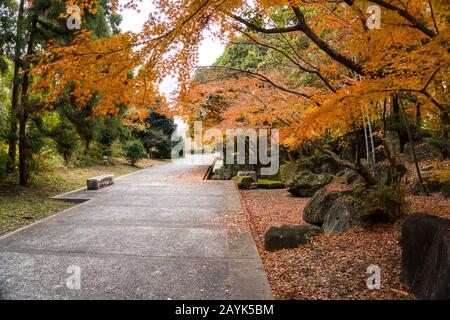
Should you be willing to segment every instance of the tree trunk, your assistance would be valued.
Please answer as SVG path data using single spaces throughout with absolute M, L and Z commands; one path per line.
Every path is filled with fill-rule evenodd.
M 9 173 L 15 170 L 15 166 L 17 145 L 17 130 L 18 108 L 19 93 L 20 81 L 20 69 L 21 59 L 22 43 L 21 38 L 23 30 L 24 4 L 25 0 L 21 0 L 20 2 L 18 15 L 15 41 L 14 64 L 13 86 L 12 91 L 11 109 L 10 118 L 10 124 L 8 157 L 7 169 Z
M 28 95 L 29 84 L 30 84 L 29 78 L 31 66 L 31 62 L 28 60 L 32 57 L 34 50 L 34 40 L 37 29 L 37 17 L 35 14 L 32 18 L 32 22 L 28 42 L 26 61 L 22 83 L 22 92 L 21 107 L 19 121 L 19 167 L 20 177 L 19 181 L 20 185 L 24 186 L 28 185 L 29 175 L 27 164 L 28 160 L 30 157 L 30 150 L 26 135 L 26 125 L 28 117 L 29 108 Z
M 366 124 L 364 118 L 363 120 L 364 136 L 365 140 L 366 154 L 366 163 L 369 164 L 370 162 L 370 158 L 369 143 L 368 134 Z
M 416 131 L 418 131 L 420 127 L 421 123 L 421 104 L 419 101 L 416 106 L 415 113 L 415 123 Z
M 399 106 L 400 113 L 403 119 L 409 140 L 410 145 L 415 165 L 416 170 L 421 187 L 424 193 L 428 196 L 429 196 L 429 194 L 424 185 L 422 177 L 418 163 L 415 151 L 414 143 L 413 143 L 411 134 L 407 122 L 403 104 L 402 100 L 400 96 L 398 96 Z
M 359 159 L 359 156 L 357 156 L 356 164 L 341 158 L 335 153 L 328 149 L 324 148 L 317 143 L 312 142 L 313 146 L 320 151 L 328 155 L 336 162 L 340 165 L 353 170 L 359 173 L 364 179 L 368 185 L 376 185 L 381 183 L 374 177 L 366 166 L 362 165 Z M 359 148 L 359 143 L 357 143 L 357 148 Z M 360 140 L 358 136 L 357 141 Z
M 391 153 L 386 141 L 387 126 L 386 119 L 387 99 L 384 99 L 383 112 L 383 119 L 382 117 L 383 123 L 383 135 L 384 135 L 383 139 L 383 143 L 384 149 L 388 159 L 389 165 L 390 163 L 391 180 L 392 183 L 397 183 L 399 182 L 397 170 L 396 165 L 396 159 Z
M 392 112 L 394 119 L 395 123 L 401 124 L 400 113 L 399 96 L 395 93 L 392 99 Z M 397 129 L 397 131 L 400 141 L 400 152 L 404 153 L 404 148 L 406 144 L 409 140 L 409 138 L 407 134 L 405 135 L 404 131 Z
M 374 139 L 373 134 L 372 125 L 371 121 L 369 117 L 367 117 L 368 123 L 368 127 L 371 144 L 371 149 L 372 153 L 373 163 L 376 164 L 376 155 Z
M 441 125 L 442 125 L 441 136 L 442 138 L 449 139 L 449 130 L 450 126 L 449 125 L 450 121 L 449 117 L 449 113 L 444 110 L 445 111 L 441 111 L 440 117 Z M 449 156 L 449 152 L 448 148 L 440 148 L 442 149 L 441 151 L 443 160 L 448 158 Z

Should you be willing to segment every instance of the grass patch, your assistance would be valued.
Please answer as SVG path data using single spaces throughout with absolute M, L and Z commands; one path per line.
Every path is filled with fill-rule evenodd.
M 11 175 L 6 177 L 0 181 L 0 235 L 7 233 L 34 222 L 57 213 L 74 205 L 66 202 L 50 199 L 50 197 L 66 192 L 84 187 L 86 183 L 87 178 L 103 174 L 110 173 L 117 177 L 137 171 L 145 168 L 166 163 L 168 161 L 154 160 L 145 160 L 141 161 L 135 166 L 128 165 L 124 159 L 115 159 L 114 165 L 96 165 L 85 167 L 72 168 L 66 167 L 59 161 L 46 168 L 34 173 L 29 187 L 23 187 L 16 184 L 18 180 L 17 175 Z
M 283 182 L 275 180 L 265 179 L 258 179 L 257 186 L 258 188 L 267 189 L 281 189 L 285 188 L 285 186 Z

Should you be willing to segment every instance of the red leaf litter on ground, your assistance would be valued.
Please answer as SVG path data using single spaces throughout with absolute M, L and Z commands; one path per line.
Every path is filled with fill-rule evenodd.
M 353 229 L 343 235 L 336 235 L 324 234 L 318 237 L 311 243 L 295 249 L 289 249 L 276 252 L 266 252 L 263 247 L 264 235 L 267 229 L 273 226 L 280 226 L 286 224 L 303 224 L 301 214 L 308 199 L 292 197 L 286 190 L 249 190 L 241 192 L 244 203 L 267 275 L 276 299 L 414 299 L 412 295 L 408 294 L 407 289 L 400 281 L 401 271 L 400 267 L 401 253 L 399 242 L 401 221 L 393 225 L 379 225 L 368 230 L 358 229 Z M 445 199 L 440 195 L 436 194 L 430 197 L 421 197 L 409 196 L 411 212 L 419 211 L 450 218 L 449 205 L 450 199 Z M 367 286 L 367 280 L 370 274 L 366 273 L 369 265 L 378 265 L 381 270 L 381 289 L 369 290 Z M 328 186 L 333 190 L 342 186 Z

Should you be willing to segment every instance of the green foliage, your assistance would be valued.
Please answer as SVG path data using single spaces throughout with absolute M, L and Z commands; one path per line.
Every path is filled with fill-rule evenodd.
M 101 119 L 101 123 L 99 126 L 99 134 L 97 140 L 101 145 L 103 149 L 102 156 L 106 156 L 111 157 L 113 153 L 113 147 L 114 142 L 119 141 L 124 141 L 130 138 L 130 131 L 124 126 L 122 124 L 118 118 L 111 116 L 107 116 Z
M 141 141 L 148 153 L 152 154 L 153 149 L 160 158 L 170 158 L 171 154 L 171 150 L 174 144 L 171 140 L 172 136 L 176 129 L 176 126 L 173 120 L 157 113 L 153 110 L 150 110 L 150 115 L 144 121 L 144 127 L 138 130 L 136 128 L 133 132 L 133 136 Z
M 88 150 L 80 146 L 77 147 L 74 153 L 73 158 L 73 165 L 76 167 L 87 167 L 100 164 L 102 163 L 104 148 L 100 143 L 94 142 Z
M 2 56 L 5 56 L 11 58 L 13 57 L 15 36 L 16 24 L 16 16 L 18 8 L 16 0 L 2 0 L 0 3 L 0 64 L 2 60 Z
M 407 206 L 405 198 L 405 192 L 401 186 L 392 186 L 378 185 L 367 188 L 361 185 L 354 188 L 352 194 L 359 219 L 363 225 L 368 226 L 377 223 L 390 222 L 394 222 L 400 218 L 405 214 Z
M 40 129 L 36 123 L 36 122 L 33 121 L 29 123 L 26 134 L 27 143 L 31 153 L 33 154 L 37 154 L 38 153 L 43 149 L 46 144 L 46 138 L 45 133 L 41 130 Z
M 2 68 L 0 65 L 0 113 L 4 113 L 6 109 L 10 106 L 11 102 L 11 94 L 13 78 L 13 69 L 12 62 L 4 57 L 0 57 L 0 62 L 5 64 Z M 5 128 L 0 127 L 0 131 Z
M 6 174 L 7 166 L 8 155 L 6 151 L 0 146 L 0 179 Z
M 66 118 L 62 117 L 57 125 L 50 131 L 50 135 L 56 145 L 56 149 L 58 153 L 62 156 L 66 165 L 67 165 L 76 149 L 78 142 L 76 132 L 74 128 Z
M 0 104 L 0 145 L 5 140 L 6 140 L 9 130 L 8 129 L 9 125 L 8 120 L 9 118 L 8 109 L 4 107 L 4 106 Z
M 94 109 L 97 105 L 99 101 L 99 97 L 92 97 L 90 101 L 86 105 L 81 108 L 77 105 L 75 100 L 72 97 L 68 99 L 63 99 L 58 103 L 57 107 L 57 111 L 67 118 L 73 125 L 80 138 L 84 143 L 86 151 L 89 151 L 90 146 L 91 142 L 97 138 L 100 134 L 101 124 L 101 119 L 94 117 Z M 69 90 L 68 89 L 70 95 L 70 88 Z
M 136 140 L 133 140 L 126 142 L 123 148 L 124 149 L 125 157 L 129 162 L 131 165 L 135 165 L 138 161 L 142 159 L 146 156 L 146 152 L 145 149 L 143 145 L 140 141 Z
M 258 70 L 260 66 L 263 62 L 268 50 L 262 47 L 257 46 L 249 45 L 249 40 L 241 36 L 234 44 L 227 46 L 224 52 L 220 58 L 216 61 L 215 66 L 223 66 L 241 69 L 244 70 Z

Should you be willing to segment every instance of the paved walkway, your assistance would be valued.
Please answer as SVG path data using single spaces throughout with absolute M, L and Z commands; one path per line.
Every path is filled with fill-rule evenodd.
M 0 299 L 217 299 L 271 299 L 272 295 L 252 237 L 249 232 L 231 236 L 223 222 L 223 216 L 242 209 L 237 191 L 231 182 L 202 181 L 212 159 L 207 159 L 205 164 L 193 164 L 187 161 L 147 169 L 127 176 L 117 180 L 115 185 L 93 193 L 91 200 L 59 214 L 0 238 Z M 80 271 L 81 289 L 77 289 L 77 271 Z

